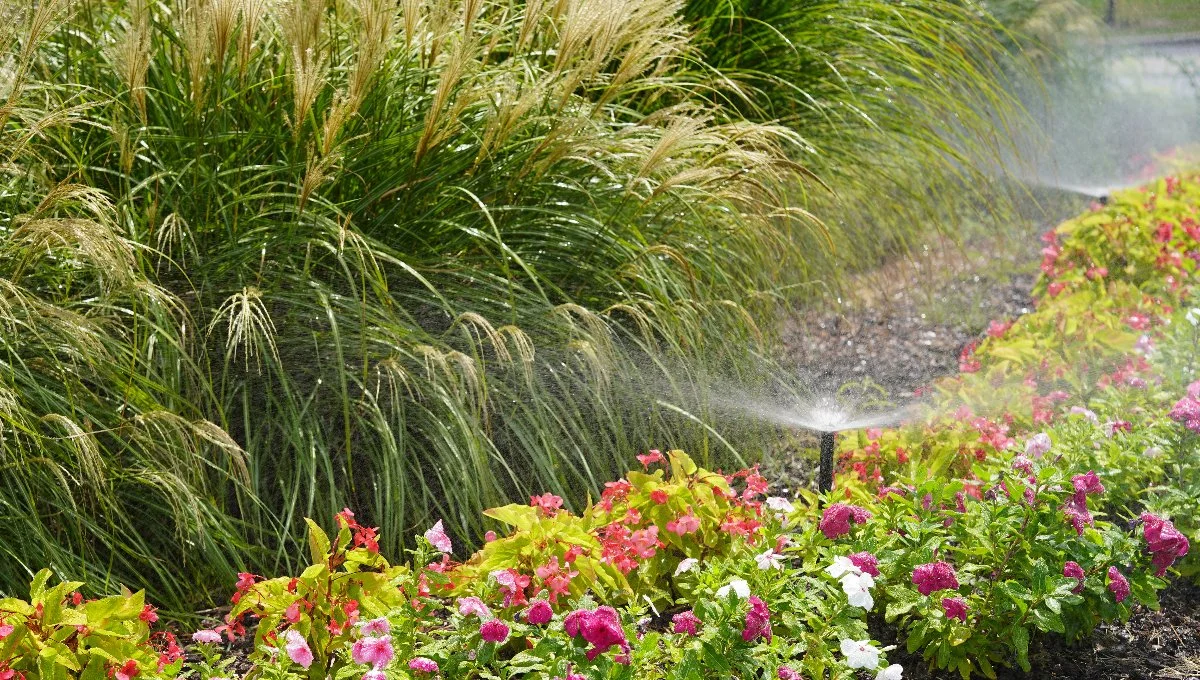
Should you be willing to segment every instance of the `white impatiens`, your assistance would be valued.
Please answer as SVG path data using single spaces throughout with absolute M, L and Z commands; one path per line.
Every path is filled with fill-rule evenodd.
M 678 565 L 674 573 L 675 577 L 690 571 L 698 564 L 699 560 L 696 558 L 684 558 Z
M 841 580 L 841 585 L 848 598 L 848 603 L 852 606 L 859 607 L 869 611 L 873 606 L 873 599 L 870 590 L 875 584 L 872 575 L 864 573 L 846 573 Z
M 747 599 L 750 595 L 750 589 L 748 583 L 742 579 L 732 579 L 729 584 L 719 589 L 716 594 L 718 598 L 726 598 L 731 590 L 741 599 Z
M 847 596 L 848 602 L 851 606 L 860 607 L 868 611 L 873 608 L 874 602 L 870 590 L 875 584 L 873 576 L 865 572 L 850 559 L 844 556 L 837 556 L 825 570 L 830 576 L 839 579 L 843 590 Z
M 786 498 L 780 497 L 769 497 L 765 499 L 765 505 L 772 511 L 789 514 L 794 511 L 794 506 Z
M 899 664 L 893 664 L 881 670 L 876 675 L 876 680 L 902 680 L 902 675 L 903 667 Z
M 850 668 L 871 669 L 877 668 L 879 664 L 880 650 L 871 645 L 869 640 L 856 641 L 844 638 L 841 642 L 841 650 L 846 659 L 846 663 Z
M 774 569 L 779 570 L 783 568 L 782 555 L 776 552 L 772 549 L 768 550 L 756 556 L 755 560 L 760 570 Z

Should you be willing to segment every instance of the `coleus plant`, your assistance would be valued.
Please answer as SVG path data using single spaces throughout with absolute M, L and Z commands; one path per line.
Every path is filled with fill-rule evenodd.
M 151 626 L 158 618 L 155 609 L 144 602 L 144 593 L 124 590 L 119 594 L 97 599 L 85 599 L 79 591 L 82 582 L 64 581 L 50 586 L 51 570 L 45 569 L 36 574 L 31 584 L 28 600 L 13 598 L 0 599 L 0 680 L 69 680 L 102 680 L 113 678 L 120 680 L 174 678 L 180 671 L 183 654 L 173 635 L 165 632 L 151 633 Z

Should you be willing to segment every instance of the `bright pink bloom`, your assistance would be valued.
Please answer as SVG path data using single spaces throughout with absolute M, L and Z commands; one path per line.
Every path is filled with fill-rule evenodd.
M 314 657 L 312 651 L 303 635 L 294 629 L 289 629 L 285 637 L 286 643 L 285 650 L 291 660 L 306 669 L 312 664 Z
M 870 512 L 861 507 L 842 503 L 834 503 L 826 508 L 819 523 L 819 529 L 827 538 L 834 540 L 849 533 L 851 523 L 864 523 L 872 516 Z
M 424 537 L 438 550 L 444 553 L 448 553 L 452 551 L 452 544 L 450 539 L 444 530 L 442 520 L 438 520 L 432 527 L 425 532 Z
M 602 606 L 592 610 L 577 610 L 569 614 L 564 621 L 564 630 L 572 637 L 582 636 L 584 640 L 593 645 L 586 653 L 588 660 L 594 660 L 598 655 L 607 651 L 614 646 L 618 646 L 623 653 L 628 653 L 630 648 L 616 610 L 608 606 Z
M 536 575 L 542 580 L 549 592 L 549 601 L 556 604 L 558 596 L 568 594 L 571 581 L 579 573 L 567 567 L 566 569 L 560 567 L 558 556 L 552 556 L 547 564 L 535 569 Z M 568 549 L 567 557 L 569 562 L 574 560 L 570 557 L 572 549 Z
M 1085 496 L 1103 493 L 1105 489 L 1094 471 L 1090 471 L 1084 475 L 1073 475 L 1072 482 L 1075 493 L 1075 498 L 1077 502 L 1082 502 Z
M 550 622 L 553 617 L 553 611 L 549 602 L 545 600 L 540 599 L 532 602 L 526 613 L 526 619 L 530 624 L 539 625 L 543 625 Z
M 1124 601 L 1130 593 L 1130 587 L 1128 581 L 1114 565 L 1108 569 L 1108 578 L 1109 580 L 1108 589 L 1113 593 L 1115 601 L 1119 603 Z
M 958 619 L 965 624 L 967 620 L 968 607 L 965 600 L 959 597 L 943 598 L 942 605 L 945 615 L 949 619 Z
M 781 680 L 803 680 L 802 676 L 799 671 L 794 670 L 787 666 L 779 666 L 777 673 L 777 677 Z
M 439 669 L 438 665 L 434 660 L 424 657 L 414 657 L 408 664 L 409 669 L 420 672 L 429 673 L 436 673 Z
M 485 542 L 489 543 L 497 540 L 497 535 L 495 531 L 490 530 L 485 532 L 484 539 L 485 537 Z
M 492 619 L 483 623 L 480 627 L 481 638 L 486 642 L 503 643 L 509 635 L 510 629 L 508 625 L 498 619 Z
M 547 492 L 539 496 L 530 496 L 530 505 L 538 508 L 543 516 L 550 517 L 556 514 L 558 510 L 563 504 L 563 499 L 556 495 Z
M 912 583 L 916 585 L 919 592 L 923 595 L 928 595 L 933 592 L 945 589 L 956 590 L 959 586 L 954 568 L 949 563 L 942 561 L 920 565 L 915 568 L 912 577 Z
M 654 463 L 664 463 L 665 459 L 661 452 L 652 448 L 647 455 L 637 455 L 636 457 L 643 467 L 648 469 L 649 466 Z
M 770 613 L 765 603 L 759 598 L 753 595 L 749 597 L 750 608 L 745 617 L 745 624 L 742 635 L 744 641 L 749 642 L 761 637 L 769 642 L 772 638 L 772 630 L 770 622 Z
M 987 330 L 987 336 L 994 338 L 1002 337 L 1013 325 L 1013 321 L 1009 320 L 1003 322 L 995 320 L 991 320 Z
M 387 676 L 385 672 L 377 669 L 372 669 L 363 674 L 360 680 L 387 680 Z M 216 680 L 215 678 L 211 680 Z
M 1033 474 L 1034 464 L 1032 460 L 1023 455 L 1017 455 L 1012 462 L 1012 468 L 1027 475 Z
M 394 656 L 394 652 L 389 636 L 385 635 L 380 637 L 362 637 L 352 645 L 352 657 L 355 663 L 370 665 L 376 669 L 383 668 L 391 662 Z
M 861 571 L 875 577 L 879 577 L 880 573 L 877 567 L 878 562 L 875 556 L 868 552 L 865 551 L 857 553 L 851 554 L 848 557 L 851 563 Z
M 360 630 L 363 635 L 387 635 L 390 631 L 390 623 L 386 617 L 380 617 L 360 624 Z
M 1082 593 L 1086 578 L 1085 572 L 1079 564 L 1073 561 L 1066 561 L 1063 570 L 1063 576 L 1070 578 L 1075 578 L 1078 582 L 1078 586 L 1072 591 L 1077 594 Z
M 1086 499 L 1077 495 L 1063 506 L 1063 511 L 1073 526 L 1079 536 L 1083 534 L 1084 527 L 1095 524 L 1086 504 Z
M 1168 414 L 1170 418 L 1183 424 L 1189 429 L 1200 434 L 1200 397 L 1195 397 L 1191 396 L 1192 386 L 1189 386 L 1189 394 L 1174 404 L 1173 408 Z M 1193 386 L 1197 384 L 1193 382 Z
M 692 512 L 689 506 L 687 513 L 667 522 L 666 529 L 671 532 L 681 536 L 698 531 L 700 525 L 699 520 Z
M 1144 536 L 1147 542 L 1149 550 L 1153 554 L 1152 563 L 1156 568 L 1155 577 L 1162 577 L 1175 560 L 1186 555 L 1190 546 L 1187 537 L 1177 530 L 1170 521 L 1159 517 L 1151 513 L 1144 513 L 1140 516 L 1144 524 Z
M 283 615 L 284 620 L 291 624 L 295 624 L 299 622 L 301 617 L 300 606 L 300 601 L 298 600 L 291 603 L 286 609 Z
M 687 634 L 693 636 L 697 635 L 701 622 L 692 609 L 676 614 L 672 617 L 673 627 L 673 632 L 677 634 Z

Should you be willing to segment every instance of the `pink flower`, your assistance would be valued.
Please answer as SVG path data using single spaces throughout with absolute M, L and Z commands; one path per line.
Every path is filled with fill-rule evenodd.
M 442 520 L 438 520 L 432 527 L 425 532 L 424 536 L 435 548 L 444 553 L 448 553 L 452 551 L 452 544 L 450 539 L 444 531 Z
M 870 512 L 863 508 L 857 506 L 841 503 L 834 503 L 826 508 L 819 523 L 819 529 L 829 540 L 834 540 L 849 533 L 851 523 L 863 523 L 872 516 Z
M 1144 513 L 1140 516 L 1144 524 L 1144 535 L 1149 549 L 1153 555 L 1152 563 L 1156 568 L 1155 577 L 1162 577 L 1175 560 L 1186 555 L 1190 546 L 1187 537 L 1177 530 L 1170 521 L 1149 513 Z
M 390 631 L 390 623 L 386 617 L 379 617 L 360 624 L 360 630 L 363 635 L 387 635 Z
M 306 669 L 312 664 L 314 657 L 312 652 L 304 636 L 294 629 L 289 629 L 286 634 L 285 638 L 286 644 L 284 649 L 291 660 Z
M 1168 414 L 1170 418 L 1183 424 L 1189 429 L 1200 434 L 1200 397 L 1195 397 L 1191 396 L 1192 386 L 1189 386 L 1189 395 L 1179 400 Z
M 1073 475 L 1072 480 L 1076 499 L 1081 499 L 1083 496 L 1104 493 L 1105 489 L 1094 471 L 1090 471 L 1084 475 Z
M 497 535 L 495 531 L 490 530 L 486 532 L 484 538 L 485 542 L 489 543 L 497 540 Z
M 383 671 L 376 669 L 372 669 L 363 674 L 361 680 L 387 680 L 387 675 Z M 215 680 L 214 678 L 209 680 Z
M 414 657 L 408 664 L 409 669 L 420 672 L 429 673 L 436 673 L 439 669 L 438 665 L 434 660 L 424 657 Z
M 549 602 L 545 600 L 540 599 L 532 602 L 526 613 L 526 619 L 530 624 L 541 625 L 548 623 L 553 619 L 553 611 Z
M 630 648 L 616 610 L 608 606 L 602 606 L 592 610 L 577 610 L 569 614 L 564 621 L 565 632 L 573 638 L 582 635 L 583 639 L 593 645 L 586 653 L 588 660 L 594 660 L 598 655 L 607 651 L 613 646 L 618 646 L 623 653 L 628 653 Z
M 389 636 L 379 637 L 365 637 L 355 641 L 352 647 L 352 657 L 355 663 L 370 665 L 376 669 L 382 668 L 390 663 L 395 655 Z
M 666 527 L 667 530 L 680 536 L 698 531 L 700 524 L 698 519 L 692 512 L 689 506 L 687 513 L 667 522 Z
M 1107 570 L 1109 582 L 1108 589 L 1113 593 L 1115 601 L 1119 603 L 1124 601 L 1130 593 L 1130 587 L 1128 581 L 1114 565 Z
M 802 676 L 798 671 L 794 670 L 787 666 L 779 666 L 777 673 L 777 677 L 781 680 L 803 680 Z
M 480 633 L 482 638 L 485 642 L 502 643 L 506 640 L 510 632 L 509 626 L 498 619 L 492 619 L 483 623 L 480 627 Z
M 692 609 L 676 614 L 672 617 L 673 627 L 673 632 L 677 634 L 687 634 L 693 636 L 697 635 L 701 622 Z
M 663 489 L 656 489 L 650 493 L 650 497 L 653 502 L 660 505 L 666 504 L 669 500 L 669 495 L 667 491 Z
M 483 619 L 491 618 L 492 614 L 489 608 L 480 598 L 472 596 L 472 597 L 459 598 L 457 602 L 460 614 L 464 616 L 476 615 Z
M 932 592 L 945 589 L 956 590 L 959 586 L 954 568 L 949 563 L 942 561 L 920 565 L 915 568 L 912 577 L 912 583 L 916 585 L 919 592 L 923 595 L 928 595 Z
M 651 449 L 647 455 L 637 455 L 636 457 L 646 470 L 652 463 L 661 463 L 665 462 L 665 459 L 659 450 Z
M 1082 593 L 1086 578 L 1085 572 L 1079 564 L 1073 561 L 1066 561 L 1063 570 L 1063 576 L 1070 578 L 1075 578 L 1078 582 L 1078 586 L 1072 591 L 1077 594 Z
M 750 608 L 746 615 L 745 624 L 742 635 L 744 641 L 749 642 L 761 637 L 765 638 L 768 643 L 772 638 L 772 630 L 770 622 L 770 613 L 765 603 L 759 598 L 753 595 L 749 597 Z
M 563 499 L 556 495 L 547 492 L 539 496 L 530 496 L 530 506 L 539 508 L 542 515 L 548 517 L 555 515 L 558 510 L 563 504 Z
M 140 669 L 137 662 L 133 659 L 129 659 L 120 667 L 115 671 L 115 677 L 119 680 L 130 680 L 140 674 Z
M 1026 475 L 1030 475 L 1033 474 L 1034 464 L 1032 460 L 1023 455 L 1017 455 L 1012 462 L 1012 468 Z
M 942 605 L 945 615 L 949 619 L 958 619 L 965 624 L 967 620 L 968 607 L 965 600 L 959 597 L 943 598 Z
M 1047 291 L 1051 298 L 1056 297 L 1065 289 L 1067 284 L 1065 282 L 1057 281 L 1048 285 Z
M 1075 529 L 1078 535 L 1082 535 L 1085 526 L 1093 525 L 1094 521 L 1086 505 L 1086 498 L 1081 498 L 1078 494 L 1063 506 L 1063 511 Z
M 209 629 L 201 629 L 192 634 L 192 640 L 197 643 L 204 644 L 213 644 L 221 642 L 221 635 L 217 631 Z M 0 626 L 0 638 L 5 637 L 3 626 Z M 10 630 L 11 633 L 11 625 Z
M 878 562 L 875 556 L 868 552 L 865 551 L 857 553 L 851 554 L 847 557 L 851 563 L 861 571 L 875 577 L 879 577 L 880 573 L 877 567 Z

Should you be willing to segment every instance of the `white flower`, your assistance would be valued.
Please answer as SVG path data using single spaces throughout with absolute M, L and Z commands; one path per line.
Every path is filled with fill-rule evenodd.
M 699 561 L 697 558 L 686 558 L 680 562 L 675 571 L 674 574 L 676 576 L 693 570 Z
M 858 574 L 862 572 L 848 557 L 842 556 L 836 556 L 832 564 L 824 569 L 828 574 L 834 578 L 840 578 L 846 574 Z
M 740 598 L 745 599 L 749 597 L 750 591 L 748 583 L 742 579 L 732 579 L 729 584 L 719 589 L 716 594 L 718 598 L 725 599 L 731 590 Z
M 876 680 L 902 680 L 902 675 L 903 667 L 899 664 L 892 664 L 878 672 L 876 676 Z
M 781 555 L 772 549 L 766 551 L 756 556 L 755 560 L 760 570 L 765 570 L 773 568 L 778 570 L 783 568 Z
M 1187 322 L 1195 327 L 1200 325 L 1200 308 L 1192 308 L 1185 314 L 1185 319 Z
M 1025 451 L 1025 455 L 1031 458 L 1040 458 L 1051 449 L 1052 443 L 1049 435 L 1043 432 L 1034 436 L 1027 441 Z
M 1156 458 L 1162 456 L 1164 453 L 1163 449 L 1157 446 L 1152 446 L 1146 448 L 1143 453 L 1144 456 L 1151 458 Z
M 790 514 L 794 511 L 794 506 L 787 499 L 782 497 L 773 496 L 765 499 L 765 505 L 770 509 L 774 511 Z
M 873 608 L 873 599 L 870 590 L 875 584 L 873 578 L 870 574 L 862 573 L 857 574 L 847 573 L 841 579 L 842 588 L 848 597 L 848 602 L 851 606 L 860 607 L 868 611 Z
M 869 640 L 854 641 L 849 639 L 843 639 L 841 643 L 841 650 L 846 659 L 847 665 L 851 668 L 869 669 L 878 667 L 879 663 L 880 650 L 872 646 Z
M 1092 410 L 1078 406 L 1073 406 L 1069 411 L 1070 414 L 1075 415 L 1082 415 L 1093 424 L 1098 424 L 1098 417 Z

